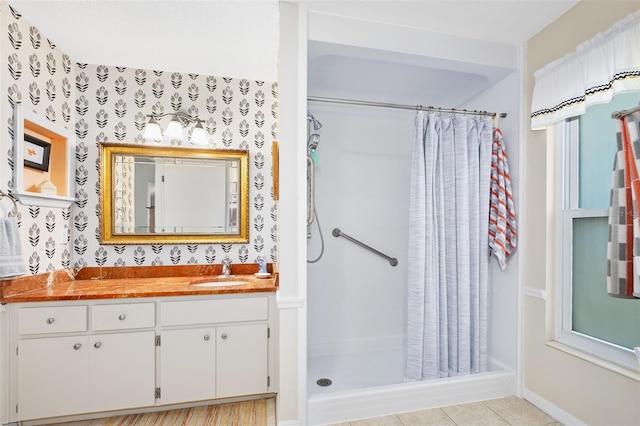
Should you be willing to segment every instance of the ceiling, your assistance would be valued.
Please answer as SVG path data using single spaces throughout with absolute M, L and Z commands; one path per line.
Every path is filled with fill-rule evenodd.
M 270 81 L 277 80 L 278 19 L 278 1 L 206 0 L 7 0 L 11 5 L 55 44 L 77 62 L 249 78 Z M 319 1 L 291 0 L 316 11 L 411 27 L 506 44 L 517 45 L 527 40 L 575 5 L 580 0 L 479 0 L 369 1 Z
M 278 3 L 273 1 L 137 0 L 7 0 L 11 5 L 52 42 L 76 62 L 230 77 L 239 77 L 259 80 L 276 81 L 279 25 Z M 247 68 L 247 62 L 255 66 Z
M 297 3 L 303 3 L 313 10 L 354 17 L 377 22 L 386 22 L 398 25 L 472 38 L 485 41 L 516 45 L 526 41 L 577 4 L 580 0 L 452 0 L 366 1 L 308 1 L 302 0 Z

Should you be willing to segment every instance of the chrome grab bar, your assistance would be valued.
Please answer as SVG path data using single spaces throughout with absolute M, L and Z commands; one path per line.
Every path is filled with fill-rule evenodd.
M 389 256 L 367 245 L 342 232 L 339 228 L 334 228 L 331 234 L 335 237 L 342 237 L 370 251 L 388 260 L 391 266 L 395 267 L 398 263 L 397 259 Z

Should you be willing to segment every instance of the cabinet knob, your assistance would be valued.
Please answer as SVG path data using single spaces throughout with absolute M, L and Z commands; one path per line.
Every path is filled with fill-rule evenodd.
M 101 347 L 101 342 L 95 342 L 94 345 L 95 348 L 97 349 Z
M 118 320 L 124 321 L 126 319 L 126 315 L 125 314 L 121 314 L 118 318 L 120 319 Z
M 49 318 L 47 318 L 46 321 L 47 324 L 53 324 L 55 320 L 55 318 L 51 317 Z
M 221 339 L 224 340 L 226 340 L 228 336 L 226 335 L 228 334 L 224 333 L 221 335 Z
M 209 335 L 205 335 L 204 337 L 204 341 L 209 341 L 210 337 Z
M 73 349 L 75 350 L 79 350 L 81 348 L 81 344 L 79 343 L 77 343 L 73 345 Z

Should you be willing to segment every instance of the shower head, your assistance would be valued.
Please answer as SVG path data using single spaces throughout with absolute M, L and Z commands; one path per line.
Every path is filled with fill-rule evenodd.
M 319 142 L 320 135 L 316 133 L 310 135 L 308 142 L 308 152 L 313 151 L 317 149 Z
M 322 125 L 309 111 L 307 114 L 307 120 L 313 124 L 313 129 L 315 130 L 319 130 L 322 126 Z

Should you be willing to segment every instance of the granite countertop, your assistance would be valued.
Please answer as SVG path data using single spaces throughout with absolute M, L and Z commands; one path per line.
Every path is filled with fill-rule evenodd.
M 60 270 L 52 273 L 33 275 L 4 280 L 0 280 L 1 292 L 0 303 L 34 302 L 72 300 L 105 299 L 113 299 L 145 297 L 185 296 L 245 293 L 274 292 L 278 289 L 278 279 L 277 264 L 268 264 L 270 276 L 266 278 L 257 278 L 254 274 L 258 269 L 257 264 L 240 264 L 231 266 L 233 276 L 226 278 L 219 278 L 221 271 L 221 265 L 162 266 L 154 267 L 87 267 L 76 271 Z M 201 287 L 192 285 L 211 281 L 243 281 L 247 284 L 209 287 Z M 51 279 L 50 285 L 46 284 Z

